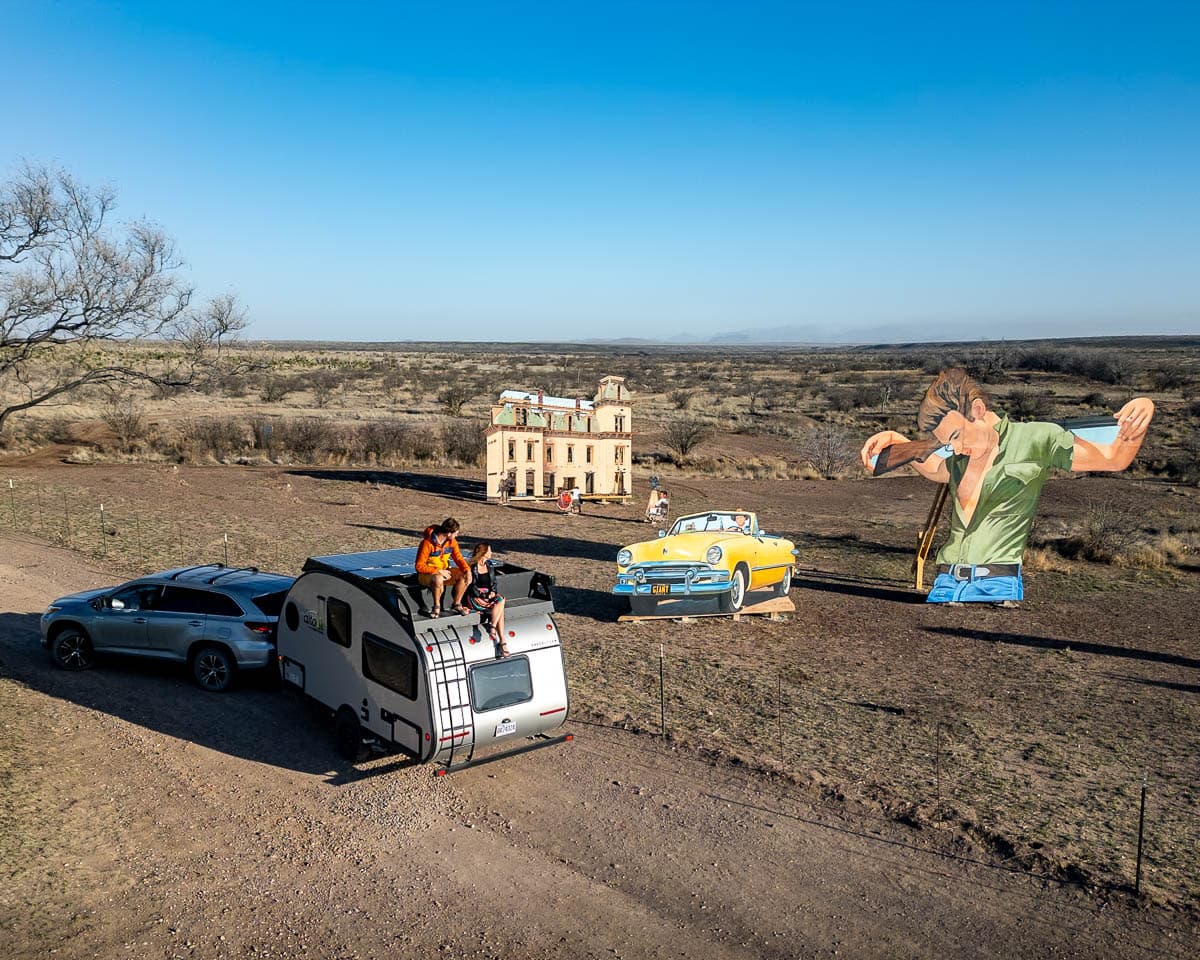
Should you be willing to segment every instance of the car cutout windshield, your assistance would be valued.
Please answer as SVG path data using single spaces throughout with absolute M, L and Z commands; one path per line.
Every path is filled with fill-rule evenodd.
M 678 519 L 671 529 L 671 535 L 692 532 L 732 532 L 751 533 L 753 525 L 749 513 L 729 511 L 690 516 Z M 737 523 L 737 518 L 742 518 L 743 523 Z

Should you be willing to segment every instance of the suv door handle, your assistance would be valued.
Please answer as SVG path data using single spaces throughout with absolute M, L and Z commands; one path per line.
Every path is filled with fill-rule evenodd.
M 138 617 L 133 619 L 133 623 L 143 624 L 147 622 L 147 619 L 143 617 Z
M 189 626 L 194 626 L 198 627 L 203 625 L 203 621 L 192 620 L 187 622 Z

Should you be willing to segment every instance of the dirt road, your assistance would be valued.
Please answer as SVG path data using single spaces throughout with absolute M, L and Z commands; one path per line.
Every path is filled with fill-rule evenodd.
M 78 957 L 594 957 L 1191 956 L 1197 930 L 1173 914 L 1096 901 L 1083 891 L 958 855 L 945 841 L 889 822 L 846 819 L 779 793 L 769 781 L 664 748 L 646 737 L 574 723 L 575 742 L 443 778 L 388 756 L 353 768 L 336 757 L 324 718 L 301 698 L 249 684 L 227 696 L 205 695 L 173 670 L 115 663 L 78 675 L 51 670 L 37 642 L 37 615 L 51 597 L 116 579 L 61 550 L 8 539 L 0 566 L 5 612 L 0 615 L 0 955 L 11 958 Z

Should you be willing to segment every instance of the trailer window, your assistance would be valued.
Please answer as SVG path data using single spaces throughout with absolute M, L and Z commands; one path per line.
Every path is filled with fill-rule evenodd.
M 470 670 L 470 687 L 473 706 L 477 712 L 499 709 L 532 699 L 532 685 L 528 659 L 522 657 L 506 659 L 476 666 Z
M 349 604 L 329 596 L 326 601 L 327 636 L 334 642 L 348 649 L 351 645 L 351 612 Z
M 362 636 L 363 646 L 363 675 L 411 700 L 415 700 L 417 696 L 417 657 L 413 652 L 397 647 L 365 631 Z

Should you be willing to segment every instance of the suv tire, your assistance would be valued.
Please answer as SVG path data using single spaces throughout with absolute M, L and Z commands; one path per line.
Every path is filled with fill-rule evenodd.
M 87 669 L 95 665 L 95 653 L 89 637 L 81 630 L 71 627 L 63 629 L 56 634 L 50 646 L 51 659 L 57 667 L 64 670 L 78 671 Z
M 192 675 L 196 683 L 204 690 L 217 693 L 228 691 L 233 683 L 236 665 L 230 653 L 224 648 L 212 644 L 198 649 L 192 659 Z

